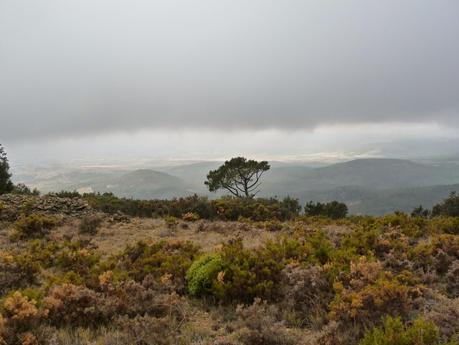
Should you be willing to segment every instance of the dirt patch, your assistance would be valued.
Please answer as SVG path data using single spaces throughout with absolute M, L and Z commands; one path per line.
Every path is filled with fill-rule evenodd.
M 90 241 L 91 245 L 99 249 L 100 252 L 107 255 L 118 252 L 124 249 L 126 245 L 133 244 L 139 241 L 147 241 L 170 240 L 191 241 L 201 246 L 204 251 L 210 251 L 220 244 L 236 237 L 242 238 L 245 246 L 249 248 L 253 248 L 258 246 L 264 242 L 275 237 L 275 233 L 239 222 L 200 221 L 194 222 L 189 222 L 181 221 L 176 225 L 171 226 L 161 219 L 139 218 L 132 218 L 129 222 L 117 223 L 104 222 L 96 235 L 84 235 L 78 234 L 77 227 L 78 219 L 69 220 L 66 224 L 54 230 L 51 235 L 57 241 L 64 239 Z

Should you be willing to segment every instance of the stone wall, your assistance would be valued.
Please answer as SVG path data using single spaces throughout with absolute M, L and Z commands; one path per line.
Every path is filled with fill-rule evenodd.
M 49 195 L 41 196 L 15 195 L 13 194 L 0 195 L 0 220 L 9 221 L 14 221 L 23 213 L 36 213 L 48 215 L 55 215 L 60 214 L 70 216 L 82 216 L 92 212 L 91 207 L 83 199 L 77 198 L 63 198 Z

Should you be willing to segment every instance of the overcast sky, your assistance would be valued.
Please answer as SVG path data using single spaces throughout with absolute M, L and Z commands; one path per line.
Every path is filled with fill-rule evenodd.
M 440 151 L 459 140 L 459 0 L 195 0 L 124 0 L 0 0 L 0 142 L 24 160 L 37 157 L 84 158 L 81 148 L 88 150 L 87 157 L 94 158 L 121 153 L 128 158 L 136 156 L 213 158 L 236 154 L 284 157 L 333 152 L 364 154 L 381 152 L 381 143 L 412 143 L 424 138 L 437 143 Z

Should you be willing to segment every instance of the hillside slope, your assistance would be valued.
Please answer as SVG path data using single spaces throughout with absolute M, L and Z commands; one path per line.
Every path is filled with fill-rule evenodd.
M 335 164 L 323 167 L 315 167 L 302 164 L 298 165 L 274 162 L 271 169 L 263 176 L 260 197 L 280 197 L 291 196 L 299 199 L 303 205 L 307 201 L 320 201 L 339 200 L 347 203 L 352 213 L 377 215 L 400 210 L 408 212 L 414 207 L 420 204 L 429 207 L 447 196 L 451 191 L 458 190 L 459 178 L 459 169 L 456 161 L 433 162 L 423 163 L 397 159 L 361 159 Z M 221 162 L 210 161 L 179 165 L 129 171 L 114 168 L 65 170 L 53 172 L 47 170 L 35 177 L 29 175 L 27 180 L 14 182 L 24 182 L 45 192 L 51 191 L 70 190 L 105 192 L 112 192 L 116 195 L 141 199 L 169 198 L 189 195 L 195 193 L 213 198 L 223 196 L 223 192 L 209 193 L 204 184 L 208 171 L 218 167 Z
M 147 169 L 136 170 L 108 180 L 103 183 L 98 183 L 91 185 L 92 190 L 100 192 L 111 192 L 118 196 L 141 199 L 164 198 L 170 198 L 193 194 L 193 192 L 187 184 L 182 179 L 165 173 Z

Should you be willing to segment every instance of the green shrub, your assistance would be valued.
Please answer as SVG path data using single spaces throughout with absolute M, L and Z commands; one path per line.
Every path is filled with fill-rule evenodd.
M 268 220 L 270 221 L 261 222 L 260 226 L 267 230 L 268 231 L 276 232 L 277 231 L 281 231 L 283 228 L 283 223 L 277 220 Z
M 431 213 L 432 212 L 428 209 L 426 209 L 421 205 L 417 207 L 412 210 L 411 215 L 413 217 L 419 217 L 426 218 L 430 217 Z
M 46 283 L 49 285 L 56 282 L 69 282 L 81 284 L 88 283 L 92 276 L 92 273 L 100 263 L 100 255 L 95 249 L 85 248 L 81 242 L 59 242 L 40 240 L 34 240 L 29 242 L 27 246 L 18 257 L 24 265 L 31 263 L 36 267 L 46 269 Z
M 348 209 L 346 205 L 337 201 L 333 201 L 328 203 L 321 203 L 319 202 L 315 203 L 311 201 L 306 204 L 304 210 L 306 216 L 323 216 L 328 217 L 332 219 L 338 219 L 347 217 Z
M 160 217 L 171 216 L 179 218 L 183 215 L 190 212 L 196 214 L 201 218 L 206 219 L 211 219 L 216 216 L 216 212 L 212 204 L 207 198 L 196 195 L 168 200 L 137 200 L 117 197 L 111 193 L 84 194 L 84 199 L 95 209 L 106 213 L 113 214 L 121 212 L 127 215 L 139 217 Z
M 440 234 L 419 242 L 415 247 L 410 249 L 408 253 L 408 256 L 413 263 L 414 268 L 420 268 L 425 272 L 436 272 L 443 276 L 446 273 L 453 262 L 459 259 L 459 237 L 454 235 L 446 234 Z
M 14 291 L 3 299 L 0 308 L 2 312 L 0 315 L 0 340 L 2 344 L 20 345 L 27 344 L 36 344 L 36 342 L 26 342 L 22 339 L 25 334 L 38 325 L 42 316 L 43 316 L 36 305 L 36 301 L 25 296 L 19 291 Z
M 39 238 L 43 237 L 48 234 L 50 230 L 58 225 L 58 219 L 54 217 L 50 217 L 37 214 L 32 214 L 27 216 L 23 216 L 15 222 L 14 227 L 16 236 L 22 239 L 29 238 Z
M 249 219 L 253 221 L 259 221 L 276 220 L 283 221 L 295 218 L 299 215 L 300 206 L 297 200 L 288 197 L 280 201 L 274 198 L 267 199 L 257 198 L 259 199 L 227 197 L 224 197 L 219 199 L 213 200 L 211 202 L 217 213 L 217 217 L 222 220 L 236 221 L 242 218 Z
M 430 221 L 430 225 L 432 233 L 443 233 L 448 234 L 459 235 L 459 217 L 436 217 Z
M 311 257 L 308 261 L 315 263 L 326 264 L 331 258 L 333 254 L 334 248 L 324 231 L 317 231 L 304 238 L 307 244 L 310 248 Z
M 364 326 L 371 326 L 377 323 L 382 316 L 386 315 L 406 317 L 414 307 L 416 298 L 420 296 L 421 292 L 418 286 L 413 286 L 406 284 L 406 280 L 404 276 L 398 276 L 394 277 L 390 272 L 383 270 L 382 264 L 378 261 L 372 261 L 363 257 L 357 261 L 352 263 L 350 273 L 343 276 L 342 281 L 334 283 L 334 288 L 336 293 L 334 301 L 330 305 L 331 308 L 330 317 L 335 320 L 343 322 L 350 322 L 355 325 Z
M 2 296 L 9 291 L 26 287 L 26 286 L 36 282 L 38 274 L 40 271 L 40 267 L 33 256 L 28 253 L 22 253 L 18 255 L 13 255 L 3 251 L 0 255 L 0 296 Z
M 245 249 L 241 239 L 233 240 L 223 245 L 218 253 L 206 255 L 195 261 L 187 273 L 188 291 L 194 296 L 211 295 L 222 302 L 230 302 L 237 301 L 250 303 L 256 298 L 274 301 L 280 297 L 280 284 L 283 278 L 282 270 L 290 263 L 302 264 L 326 263 L 332 256 L 333 247 L 323 232 L 318 232 L 301 241 L 294 239 L 281 238 L 274 241 L 267 241 L 264 245 L 254 249 Z
M 443 345 L 448 345 L 445 343 L 441 342 L 438 329 L 432 322 L 428 322 L 421 318 L 416 319 L 411 325 L 403 324 L 400 318 L 387 317 L 384 320 L 382 327 L 376 327 L 366 333 L 364 339 L 360 341 L 359 345 Z M 450 344 L 454 345 L 452 341 Z
M 54 192 L 48 193 L 48 195 L 57 197 L 62 198 L 81 198 L 82 195 L 78 192 L 76 190 L 72 191 L 63 191 L 65 190 L 58 192 Z
M 212 219 L 231 220 L 235 221 L 241 218 L 245 218 L 256 221 L 275 220 L 288 220 L 298 216 L 301 208 L 297 199 L 287 197 L 282 200 L 278 200 L 274 198 L 266 199 L 260 198 L 256 199 L 246 198 L 225 197 L 214 200 L 208 200 L 207 198 L 196 195 L 168 200 L 136 200 L 124 198 L 119 198 L 110 193 L 98 194 L 100 193 L 84 194 L 84 199 L 95 209 L 107 213 L 114 214 L 120 212 L 130 216 L 147 217 L 165 217 L 169 216 L 180 218 L 189 213 L 195 214 L 201 219 Z
M 54 325 L 61 325 L 87 327 L 99 327 L 106 321 L 102 312 L 103 300 L 101 294 L 84 287 L 71 284 L 55 285 L 43 300 L 44 307 L 48 312 L 47 319 Z
M 205 255 L 198 259 L 192 264 L 187 273 L 186 277 L 188 289 L 189 293 L 194 296 L 200 296 L 212 293 L 212 287 L 215 281 L 218 281 L 218 274 L 223 271 L 222 260 L 221 255 L 213 253 Z
M 100 254 L 93 249 L 85 248 L 82 246 L 80 242 L 66 242 L 56 253 L 54 256 L 54 265 L 59 268 L 64 272 L 69 272 L 76 273 L 80 275 L 88 275 L 94 266 L 99 263 L 100 258 Z
M 365 256 L 372 256 L 378 242 L 378 238 L 383 234 L 383 229 L 379 226 L 374 223 L 372 224 L 367 224 L 363 226 L 358 226 L 355 230 L 348 234 L 344 235 L 341 241 L 341 247 L 348 249 L 355 252 L 360 255 Z
M 386 215 L 377 219 L 376 224 L 386 228 L 398 228 L 404 234 L 408 236 L 416 238 L 421 237 L 428 234 L 428 220 L 422 217 L 413 217 L 401 212 L 397 212 L 393 214 Z
M 456 192 L 452 192 L 449 196 L 449 197 L 444 200 L 439 204 L 434 206 L 432 212 L 432 216 L 442 216 L 459 217 L 459 196 Z
M 192 212 L 188 212 L 182 215 L 182 219 L 185 221 L 196 221 L 200 219 L 200 216 L 197 214 Z
M 239 301 L 251 303 L 257 296 L 266 300 L 274 300 L 278 298 L 280 293 L 278 288 L 282 277 L 281 271 L 285 267 L 286 257 L 292 248 L 277 246 L 272 243 L 264 247 L 250 250 L 244 248 L 241 240 L 235 240 L 224 245 L 220 253 L 222 270 L 214 280 L 211 289 L 211 294 L 218 299 L 225 302 Z
M 14 185 L 13 189 L 11 192 L 12 194 L 27 195 L 31 195 L 36 196 L 40 195 L 40 193 L 36 188 L 32 189 L 29 188 L 29 187 L 22 183 L 17 183 L 19 184 Z
M 138 282 L 142 282 L 147 275 L 159 282 L 165 275 L 170 276 L 170 280 L 172 281 L 179 292 L 184 292 L 186 273 L 194 261 L 200 254 L 199 248 L 190 242 L 170 241 L 160 241 L 151 243 L 139 242 L 133 246 L 128 246 L 121 255 L 112 258 L 114 265 L 104 269 L 111 269 L 115 271 L 121 269 L 127 272 L 128 276 Z
M 166 222 L 167 227 L 171 228 L 175 227 L 178 223 L 178 219 L 176 217 L 172 216 L 167 216 L 164 218 L 165 224 Z
M 93 235 L 97 234 L 98 230 L 101 225 L 103 221 L 102 217 L 98 215 L 88 215 L 81 218 L 78 228 L 78 229 L 81 234 L 86 234 Z

